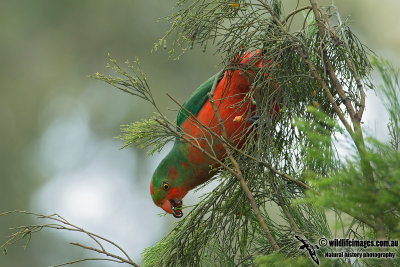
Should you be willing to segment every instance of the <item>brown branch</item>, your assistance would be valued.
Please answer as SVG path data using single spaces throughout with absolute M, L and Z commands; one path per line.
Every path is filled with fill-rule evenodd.
M 110 257 L 120 260 L 121 262 L 129 264 L 136 267 L 140 267 L 139 265 L 129 260 L 123 258 L 119 256 L 109 252 L 100 250 L 96 248 L 88 246 L 76 242 L 72 242 L 69 244 L 73 245 L 89 250 L 102 254 L 103 254 Z
M 209 93 L 211 93 L 213 96 L 217 85 L 219 76 L 222 75 L 222 74 L 225 70 L 225 68 L 221 70 L 217 73 L 216 77 L 213 82 L 211 90 Z
M 319 82 L 323 89 L 328 99 L 339 118 L 349 133 L 352 135 L 353 131 L 350 125 L 347 121 L 343 113 L 340 109 L 335 100 L 327 85 L 325 82 L 318 73 L 316 69 L 313 65 L 308 58 L 308 55 L 304 54 L 301 50 L 302 49 L 298 49 L 300 54 L 312 73 L 315 79 Z
M 365 103 L 366 97 L 364 89 L 360 79 L 358 76 L 357 72 L 356 72 L 354 67 L 350 60 L 346 57 L 346 60 L 349 65 L 350 69 L 352 72 L 355 78 L 360 94 L 361 100 L 360 98 L 359 108 L 357 112 L 356 117 L 358 124 L 359 127 L 360 125 L 365 108 Z
M 273 172 L 286 179 L 299 185 L 308 190 L 315 191 L 315 190 L 306 184 L 299 180 L 294 178 L 291 176 L 274 168 L 274 167 L 267 163 L 262 161 L 260 161 L 254 157 L 250 156 L 252 155 L 246 155 L 250 158 L 256 161 L 260 164 L 266 167 L 272 171 Z
M 63 266 L 70 265 L 82 262 L 89 261 L 107 261 L 119 263 L 124 263 L 118 260 L 111 259 L 105 258 L 84 258 L 86 259 L 82 259 L 66 262 L 61 264 L 53 265 L 49 266 L 52 267 L 58 267 Z
M 288 14 L 284 21 L 285 21 L 286 24 L 287 22 L 290 18 L 291 17 L 296 14 L 304 10 L 310 9 L 313 7 L 309 6 L 305 6 L 305 7 L 300 8 L 296 10 L 295 10 Z
M 323 61 L 326 67 L 338 94 L 341 99 L 346 107 L 347 111 L 348 112 L 353 123 L 354 128 L 360 125 L 358 120 L 357 120 L 355 111 L 351 101 L 349 101 L 345 92 L 336 75 L 332 65 L 329 59 L 328 53 L 327 52 L 325 43 L 322 42 L 325 36 L 325 27 L 320 16 L 320 13 L 315 1 L 316 0 L 310 0 L 310 1 L 317 24 L 322 45 Z M 331 34 L 334 34 L 332 30 Z
M 54 214 L 50 216 L 40 215 L 40 214 L 38 215 L 42 218 L 52 219 L 53 220 L 58 221 L 64 224 L 72 227 L 76 229 L 76 231 L 81 232 L 86 234 L 90 237 L 95 240 L 97 244 L 103 249 L 101 250 L 105 252 L 105 251 L 103 247 L 95 238 L 98 238 L 114 246 L 118 249 L 127 257 L 128 261 L 133 262 L 132 260 L 126 252 L 118 245 L 112 241 L 108 239 L 93 233 L 87 231 L 82 228 L 81 228 L 70 223 L 58 214 Z M 52 217 L 54 215 L 62 219 L 62 220 Z
M 338 208 L 338 209 L 354 218 L 364 224 L 368 226 L 372 229 L 375 229 L 375 225 L 367 221 L 369 220 L 365 219 L 367 218 L 361 217 L 357 215 L 352 214 L 350 211 L 347 211 L 342 208 Z
M 345 53 L 345 59 L 348 65 L 350 70 L 354 76 L 355 82 L 356 80 L 357 87 L 360 93 L 360 98 L 361 96 L 360 103 L 358 104 L 359 108 L 357 112 L 356 110 L 355 119 L 359 127 L 362 119 L 363 113 L 365 109 L 365 91 L 363 85 L 353 64 L 353 63 Z M 335 41 L 336 46 L 341 47 L 343 42 L 337 37 L 334 31 L 331 23 L 328 17 L 328 16 L 324 10 L 318 8 L 318 9 L 324 17 L 326 22 L 327 22 L 331 38 Z M 346 44 L 346 48 L 349 49 L 347 46 L 347 42 Z
M 60 218 L 63 221 L 57 220 L 59 219 L 54 218 L 55 220 L 60 222 L 65 223 L 70 226 L 76 229 L 74 230 L 77 231 L 82 232 L 84 233 L 90 237 L 93 240 L 97 243 L 102 250 L 102 251 L 106 251 L 105 250 L 101 243 L 97 240 L 95 236 L 92 235 L 92 233 L 88 232 L 82 228 L 81 228 L 70 223 L 64 218 L 63 217 L 56 213 L 52 215 L 54 215 Z M 43 218 L 47 218 L 45 215 Z M 128 258 L 129 258 L 129 256 L 125 254 Z M 72 228 L 71 230 L 73 230 Z
M 295 221 L 294 220 L 293 216 L 290 213 L 287 207 L 287 205 L 283 198 L 281 192 L 280 194 L 280 190 L 276 190 L 276 196 L 278 199 L 278 204 L 281 208 L 283 212 L 287 218 L 290 224 L 294 231 L 299 232 L 299 228 Z

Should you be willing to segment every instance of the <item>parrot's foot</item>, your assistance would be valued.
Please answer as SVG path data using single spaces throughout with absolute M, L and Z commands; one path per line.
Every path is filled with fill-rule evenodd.
M 258 122 L 260 118 L 261 117 L 256 115 L 254 116 L 253 116 L 249 118 L 249 122 L 250 124 L 254 124 L 258 123 Z M 266 126 L 270 126 L 272 123 L 270 119 L 268 118 L 266 118 L 262 120 L 265 127 Z
M 255 115 L 251 117 L 248 120 L 249 123 L 251 124 L 255 124 L 260 118 L 260 116 Z M 232 120 L 235 122 L 241 122 L 243 120 L 243 116 L 237 116 Z M 266 118 L 264 123 L 266 126 L 271 125 L 271 120 L 267 118 Z
M 256 116 L 253 116 L 249 118 L 249 122 L 252 124 L 256 122 L 258 120 L 259 120 L 260 117 L 255 115 Z

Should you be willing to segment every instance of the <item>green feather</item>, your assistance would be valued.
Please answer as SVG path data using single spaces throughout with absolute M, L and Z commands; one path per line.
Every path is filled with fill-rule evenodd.
M 209 97 L 207 96 L 208 92 L 210 92 L 214 81 L 218 73 L 217 73 L 210 78 L 199 86 L 192 94 L 183 106 L 187 110 L 194 115 L 197 115 L 200 110 Z M 177 125 L 178 127 L 182 125 L 182 124 L 190 114 L 181 108 L 178 114 L 177 119 Z M 223 73 L 222 72 L 219 78 L 218 76 L 218 82 L 222 79 L 223 75 Z

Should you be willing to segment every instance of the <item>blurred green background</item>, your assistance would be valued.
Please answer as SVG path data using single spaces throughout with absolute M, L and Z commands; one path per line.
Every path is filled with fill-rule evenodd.
M 113 137 L 118 136 L 120 126 L 151 115 L 153 110 L 143 102 L 95 80 L 86 78 L 87 74 L 108 72 L 105 68 L 107 52 L 121 62 L 139 56 L 157 101 L 172 120 L 176 115 L 176 107 L 166 96 L 167 91 L 183 102 L 200 83 L 217 71 L 219 58 L 210 51 L 204 53 L 195 49 L 178 61 L 169 61 L 166 51 L 150 53 L 152 46 L 169 27 L 164 21 L 157 22 L 158 18 L 169 15 L 175 1 L 103 0 L 0 0 L 0 212 L 17 209 L 45 213 L 59 213 L 75 224 L 113 240 L 124 248 L 136 262 L 140 262 L 140 253 L 167 233 L 173 221 L 171 216 L 157 216 L 162 211 L 154 206 L 149 195 L 149 181 L 153 171 L 165 152 L 146 159 L 144 152 L 133 148 L 118 150 L 122 143 Z M 397 12 L 400 8 L 400 2 L 396 0 L 375 1 L 371 0 L 335 0 L 343 17 L 351 14 L 352 27 L 372 50 L 390 59 L 399 66 L 400 58 L 400 22 Z M 26 251 L 21 243 L 8 249 L 8 255 L 0 255 L 0 266 L 23 267 L 46 266 L 88 256 L 82 250 L 67 244 L 71 241 L 87 242 L 77 234 L 46 231 L 35 235 Z M 0 240 L 4 242 L 11 233 L 8 227 L 39 223 L 30 216 L 0 216 Z M 385 135 L 378 104 L 372 93 L 367 108 L 367 120 L 371 128 L 381 135 Z M 92 263 L 86 262 L 75 266 L 117 266 L 111 263 Z M 296 1 L 287 1 L 286 10 L 290 11 Z

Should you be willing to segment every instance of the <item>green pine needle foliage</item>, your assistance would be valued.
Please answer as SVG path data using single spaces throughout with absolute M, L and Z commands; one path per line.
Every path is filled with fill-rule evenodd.
M 124 142 L 123 148 L 131 145 L 135 145 L 142 149 L 147 149 L 149 156 L 156 152 L 160 152 L 165 145 L 166 144 L 174 140 L 174 138 L 171 134 L 167 133 L 163 127 L 154 119 L 158 117 L 161 121 L 161 117 L 158 113 L 155 118 L 151 118 L 146 120 L 137 121 L 128 125 L 123 125 L 121 128 L 121 134 L 118 138 Z

